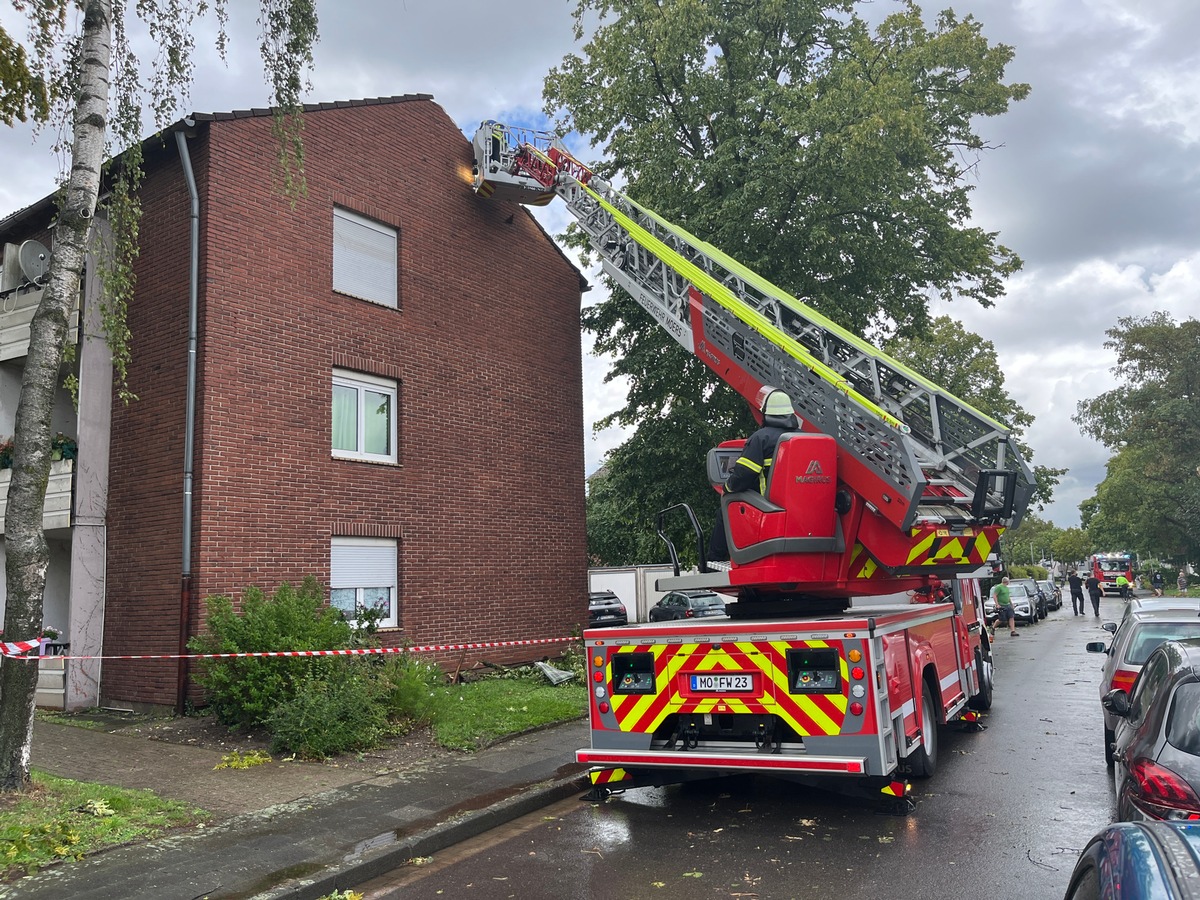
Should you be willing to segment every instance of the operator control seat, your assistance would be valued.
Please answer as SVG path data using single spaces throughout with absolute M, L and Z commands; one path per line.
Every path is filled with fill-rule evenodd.
M 783 435 L 778 443 L 768 475 L 766 496 L 750 491 L 723 494 L 721 506 L 729 540 L 730 557 L 735 565 L 744 566 L 782 554 L 833 554 L 838 560 L 844 547 L 836 509 L 838 448 L 835 439 L 826 434 L 795 432 Z

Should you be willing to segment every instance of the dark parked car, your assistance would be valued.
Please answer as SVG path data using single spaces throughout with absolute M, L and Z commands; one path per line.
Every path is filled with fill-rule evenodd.
M 1156 823 L 1116 823 L 1105 828 L 1087 844 L 1074 868 L 1064 900 L 1192 900 L 1198 896 L 1195 887 L 1200 876 L 1200 825 L 1160 822 Z
M 1112 690 L 1130 691 L 1140 671 L 1152 652 L 1165 641 L 1200 637 L 1200 617 L 1195 609 L 1156 608 L 1132 612 L 1123 619 L 1119 626 L 1106 622 L 1103 628 L 1116 631 L 1110 646 L 1102 642 L 1089 642 L 1085 648 L 1090 652 L 1099 652 L 1107 654 L 1100 686 L 1101 700 Z M 1112 748 L 1118 716 L 1110 708 L 1104 708 L 1104 745 L 1106 762 L 1113 763 Z
M 1130 693 L 1117 689 L 1104 696 L 1104 706 L 1118 718 L 1113 754 L 1118 819 L 1130 821 L 1163 820 L 1200 822 L 1200 644 L 1200 639 L 1163 642 L 1150 654 Z
M 1055 610 L 1061 609 L 1063 604 L 1061 588 L 1052 581 L 1048 580 L 1038 580 L 1035 582 L 1047 599 L 1049 608 Z
M 694 590 L 671 592 L 663 596 L 649 611 L 649 621 L 663 621 L 722 616 L 726 614 L 724 599 L 719 595 L 711 591 Z
M 589 627 L 606 626 L 622 626 L 628 624 L 627 610 L 619 598 L 611 591 L 589 592 Z

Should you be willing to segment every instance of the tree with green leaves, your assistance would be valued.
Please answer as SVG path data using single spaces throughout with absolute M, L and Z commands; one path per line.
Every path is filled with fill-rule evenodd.
M 212 12 L 218 23 L 217 50 L 224 57 L 228 0 L 141 0 L 133 6 L 119 0 L 15 0 L 15 11 L 25 14 L 29 30 L 24 44 L 0 27 L 0 120 L 6 125 L 29 119 L 62 133 L 66 172 L 59 197 L 46 284 L 32 323 L 15 422 L 12 473 L 5 524 L 7 596 L 3 631 L 8 641 L 32 640 L 41 632 L 45 577 L 49 556 L 41 522 L 51 460 L 51 418 L 61 363 L 67 357 L 68 313 L 78 297 L 86 256 L 97 239 L 96 217 L 108 219 L 113 249 L 103 264 L 104 296 L 101 313 L 121 388 L 129 351 L 124 309 L 133 288 L 132 262 L 136 258 L 143 105 L 151 109 L 155 128 L 161 129 L 179 115 L 192 80 L 195 25 L 198 17 Z M 317 34 L 315 0 L 260 0 L 261 49 L 275 107 L 285 185 L 300 172 L 298 112 Z M 26 788 L 38 666 L 5 659 L 0 667 L 0 791 Z M 147 29 L 156 56 L 144 64 L 135 54 L 129 29 L 135 18 Z M 102 185 L 108 190 L 106 204 L 97 209 Z
M 1005 376 L 993 343 L 969 331 L 948 316 L 939 316 L 932 321 L 928 332 L 919 337 L 898 336 L 887 342 L 884 349 L 892 356 L 985 414 L 1009 426 L 1026 460 L 1032 460 L 1032 451 L 1022 439 L 1025 430 L 1033 424 L 1034 418 L 1011 398 L 1005 388 Z M 1059 479 L 1068 470 L 1035 465 L 1033 469 L 1036 486 L 1032 500 L 1039 510 L 1051 501 Z
M 1003 557 L 1008 565 L 1036 565 L 1040 559 L 1052 552 L 1056 540 L 1061 532 L 1058 527 L 1034 514 L 1027 514 L 1018 527 L 1007 529 L 1000 539 Z
M 1084 560 L 1095 551 L 1095 547 L 1086 531 L 1078 527 L 1071 527 L 1058 532 L 1052 539 L 1052 548 L 1055 558 L 1070 563 L 1077 563 Z
M 1105 477 L 1086 513 L 1085 525 L 1098 544 L 1114 545 L 1180 561 L 1194 560 L 1200 552 L 1200 321 L 1192 319 L 1177 323 L 1168 313 L 1159 311 L 1144 317 L 1121 317 L 1109 331 L 1105 347 L 1116 351 L 1119 386 L 1096 397 L 1080 401 L 1074 421 L 1113 452 Z
M 980 22 L 944 11 L 928 26 L 916 4 L 904 4 L 872 31 L 849 0 L 732 4 L 717 0 L 577 0 L 576 37 L 598 16 L 599 24 L 581 55 L 569 55 L 544 81 L 546 108 L 562 134 L 574 130 L 594 137 L 607 154 L 597 171 L 624 186 L 628 195 L 721 249 L 840 324 L 878 340 L 926 331 L 930 294 L 992 304 L 1021 261 L 990 232 L 970 224 L 969 176 L 989 144 L 974 129 L 983 117 L 999 115 L 1028 93 L 1028 85 L 1003 82 L 1013 49 L 986 41 Z M 596 350 L 616 358 L 610 377 L 629 378 L 628 403 L 601 423 L 641 429 L 656 422 L 655 441 L 641 440 L 607 462 L 612 496 L 636 496 L 661 476 L 670 479 L 662 490 L 674 500 L 690 500 L 705 490 L 702 458 L 682 456 L 697 438 L 684 432 L 702 421 L 707 446 L 753 429 L 744 403 L 668 338 L 627 294 L 615 289 L 609 298 L 584 310 L 583 325 L 596 335 Z M 673 449 L 677 454 L 671 471 L 656 471 L 649 455 Z M 699 406 L 702 416 L 682 412 Z

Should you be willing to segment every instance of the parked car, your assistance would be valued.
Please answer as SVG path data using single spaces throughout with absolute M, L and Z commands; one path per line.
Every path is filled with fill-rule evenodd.
M 1135 821 L 1160 820 L 1200 822 L 1200 639 L 1163 642 L 1150 654 L 1130 693 L 1117 689 L 1106 695 L 1103 704 L 1118 719 L 1113 750 L 1118 820 Z
M 1200 597 L 1162 597 L 1145 596 L 1131 598 L 1129 602 L 1123 605 L 1122 618 L 1115 626 L 1111 623 L 1105 623 L 1103 627 L 1112 632 L 1134 613 L 1149 610 L 1171 609 L 1186 613 L 1200 614 Z
M 589 627 L 606 626 L 622 626 L 628 624 L 627 610 L 622 601 L 611 591 L 597 591 L 589 593 Z
M 1197 896 L 1193 886 L 1200 877 L 1200 826 L 1177 823 L 1124 823 L 1109 825 L 1092 838 L 1082 852 L 1071 875 L 1064 900 L 1188 900 Z
M 1107 654 L 1100 686 L 1101 698 L 1116 689 L 1128 692 L 1152 651 L 1166 640 L 1180 640 L 1192 637 L 1200 637 L 1200 615 L 1196 609 L 1167 609 L 1134 610 L 1125 617 L 1119 627 L 1111 622 L 1102 626 L 1115 632 L 1110 645 L 1101 641 L 1086 644 L 1087 651 Z M 1104 709 L 1104 745 L 1106 762 L 1113 764 L 1112 748 L 1118 717 L 1110 710 Z
M 1035 625 L 1038 619 L 1036 594 L 1024 584 L 1010 581 L 1009 587 L 1016 620 Z M 984 613 L 989 625 L 993 625 L 996 619 L 995 605 L 989 594 L 984 603 Z
M 1031 596 L 1035 597 L 1036 601 L 1037 619 L 1045 619 L 1048 614 L 1050 603 L 1049 598 L 1038 585 L 1038 582 L 1032 578 L 1022 578 L 1010 580 L 1010 588 L 1015 585 L 1021 585 L 1026 589 Z
M 726 614 L 724 599 L 719 595 L 711 591 L 694 590 L 671 592 L 663 596 L 649 611 L 649 621 L 663 621 L 721 616 Z
M 1061 609 L 1063 604 L 1061 588 L 1055 583 L 1049 580 L 1037 580 L 1036 583 L 1038 587 L 1047 599 L 1048 604 L 1048 608 L 1055 610 Z

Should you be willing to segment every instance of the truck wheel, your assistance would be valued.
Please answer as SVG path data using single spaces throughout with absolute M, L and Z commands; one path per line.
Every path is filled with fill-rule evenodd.
M 989 711 L 992 705 L 993 695 L 992 663 L 990 653 L 985 654 L 982 649 L 975 651 L 975 665 L 979 691 L 969 699 L 969 705 L 974 711 Z
M 936 714 L 929 686 L 923 680 L 922 701 L 922 741 L 914 752 L 909 755 L 910 773 L 917 778 L 927 778 L 933 775 L 936 768 L 938 747 L 938 738 Z

